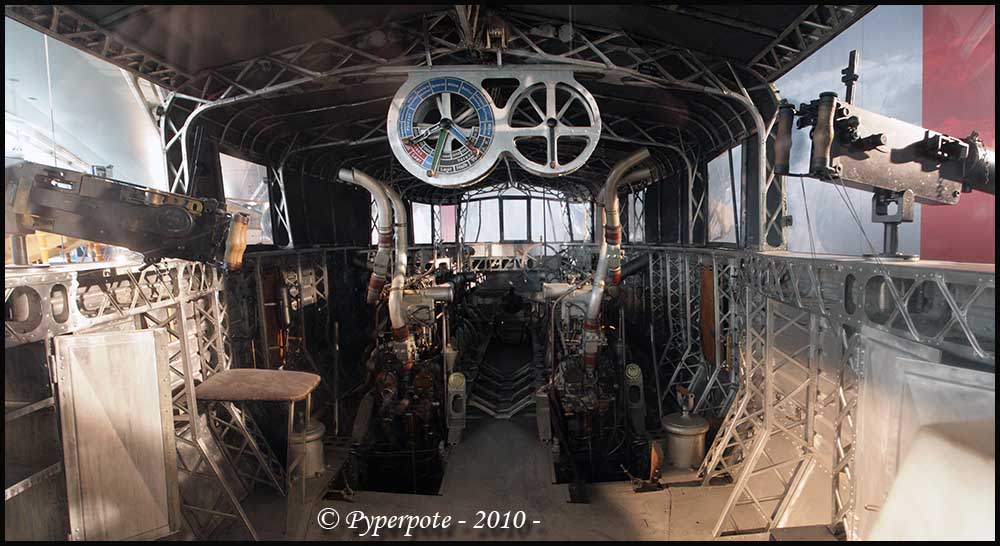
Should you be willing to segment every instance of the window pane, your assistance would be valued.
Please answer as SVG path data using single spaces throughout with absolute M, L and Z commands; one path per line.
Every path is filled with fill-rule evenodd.
M 226 209 L 230 212 L 244 212 L 251 216 L 247 231 L 247 244 L 273 244 L 267 170 L 265 166 L 220 153 L 220 160 L 224 193 L 226 200 Z
M 472 242 L 476 232 L 476 224 L 478 221 L 478 214 L 479 202 L 463 202 L 460 206 L 460 223 L 459 227 L 462 240 L 466 242 Z
M 519 199 L 506 199 L 503 201 L 504 227 L 503 239 L 506 241 L 523 241 L 528 239 L 528 204 L 527 200 Z
M 629 232 L 630 242 L 636 243 L 644 241 L 645 229 L 645 216 L 644 205 L 646 189 L 629 194 Z
M 500 238 L 499 219 L 499 203 L 494 199 L 468 202 L 466 209 L 466 219 L 464 223 L 464 239 L 468 242 L 499 242 Z
M 441 225 L 437 227 L 441 235 L 442 242 L 451 243 L 456 241 L 455 224 L 457 207 L 453 205 L 440 206 L 440 219 Z
M 535 242 L 541 242 L 543 239 L 543 231 L 545 228 L 545 207 L 546 201 L 541 199 L 533 198 L 531 201 L 531 240 Z
M 591 241 L 590 233 L 592 224 L 591 221 L 591 207 L 590 203 L 569 203 L 569 210 L 573 241 Z
M 414 244 L 432 244 L 432 216 L 431 205 L 422 203 L 412 203 L 412 220 L 414 239 Z
M 499 204 L 497 200 L 493 199 L 485 201 L 481 201 L 481 208 L 480 212 L 482 220 L 480 235 L 477 241 L 496 242 L 500 241 L 499 212 Z
M 5 61 L 4 70 L 5 92 L 5 156 L 91 173 L 91 166 L 112 166 L 111 178 L 159 190 L 168 190 L 167 176 L 159 140 L 159 129 L 152 123 L 148 111 L 138 103 L 118 67 L 44 35 L 6 17 L 4 23 Z M 139 78 L 139 89 L 148 99 L 154 96 L 153 85 Z M 44 53 L 48 44 L 48 64 Z
M 732 148 L 732 170 L 729 151 L 725 151 L 709 162 L 708 166 L 709 196 L 708 216 L 709 220 L 709 241 L 736 243 L 733 195 L 733 185 L 735 185 L 737 208 L 737 213 L 740 196 L 742 173 L 742 145 Z
M 561 242 L 569 240 L 569 235 L 567 231 L 565 203 L 551 200 L 546 200 L 545 227 L 546 238 L 548 241 Z

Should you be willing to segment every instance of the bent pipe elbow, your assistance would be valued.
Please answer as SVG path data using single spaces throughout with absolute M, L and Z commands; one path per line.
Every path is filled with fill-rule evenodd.
M 403 307 L 403 295 L 408 262 L 407 233 L 408 215 L 406 206 L 398 193 L 393 188 L 386 186 L 385 191 L 394 212 L 395 244 L 396 256 L 389 294 L 389 311 L 395 340 L 405 346 L 406 358 L 400 358 L 408 362 L 413 360 L 415 350 L 412 335 L 408 327 Z
M 398 344 L 397 356 L 409 365 L 415 357 L 415 348 L 403 308 L 403 293 L 408 262 L 407 235 L 408 216 L 405 204 L 399 195 L 393 188 L 357 169 L 340 169 L 339 177 L 346 182 L 356 184 L 367 189 L 372 193 L 379 211 L 378 229 L 380 234 L 379 252 L 390 252 L 390 245 L 394 240 L 395 248 L 395 259 L 389 293 L 389 313 L 394 339 Z
M 607 252 L 610 263 L 608 273 L 611 279 L 611 283 L 616 285 L 620 283 L 622 278 L 621 252 L 622 232 L 617 191 L 620 186 L 652 177 L 652 170 L 647 168 L 633 171 L 619 179 L 611 194 L 614 198 L 609 198 L 606 212 L 607 222 L 604 235 L 608 248 Z
M 600 310 L 600 303 L 602 298 L 605 281 L 609 268 L 609 254 L 612 250 L 620 253 L 620 221 L 618 215 L 618 207 L 617 190 L 626 174 L 637 165 L 651 156 L 647 148 L 641 148 L 618 162 L 610 172 L 598 199 L 598 204 L 602 209 L 602 225 L 605 235 L 600 242 L 597 268 L 595 272 L 592 292 L 588 306 L 587 319 L 593 321 L 597 320 Z M 636 177 L 642 174 L 649 176 L 649 170 L 637 171 Z M 617 267 L 620 276 L 620 263 Z
M 393 241 L 393 233 L 392 229 L 393 215 L 390 201 L 386 193 L 386 188 L 384 184 L 359 170 L 343 168 L 339 171 L 338 176 L 343 182 L 359 186 L 368 191 L 372 196 L 378 211 L 376 226 L 378 234 L 378 249 L 375 257 L 373 271 L 369 281 L 366 300 L 369 305 L 374 305 L 378 301 L 389 274 Z
M 598 262 L 594 275 L 590 297 L 588 303 L 585 324 L 590 326 L 585 336 L 589 333 L 593 336 L 599 335 L 599 318 L 609 267 L 609 254 L 613 251 L 620 254 L 620 222 L 618 216 L 618 207 L 617 190 L 626 174 L 637 165 L 650 157 L 649 149 L 643 147 L 616 163 L 609 174 L 598 198 L 598 205 L 601 209 L 602 225 L 605 236 L 600 238 Z M 596 362 L 598 342 L 585 343 L 584 359 L 588 369 L 592 369 Z M 620 263 L 616 263 L 616 275 L 620 278 Z M 641 172 L 646 176 L 650 175 L 649 170 L 637 172 L 637 178 Z

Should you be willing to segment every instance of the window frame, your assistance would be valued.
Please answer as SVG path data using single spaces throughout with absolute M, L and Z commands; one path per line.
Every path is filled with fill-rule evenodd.
M 741 239 L 746 239 L 745 226 L 745 200 L 748 156 L 746 152 L 749 139 L 738 142 L 732 146 L 724 149 L 704 162 L 706 180 L 705 184 L 706 194 L 706 228 L 705 238 L 708 246 L 720 248 L 741 248 Z M 710 164 L 718 160 L 723 161 L 726 173 L 723 190 L 723 194 L 735 188 L 734 198 L 724 203 L 734 207 L 734 227 L 732 233 L 734 241 L 723 239 L 711 239 L 712 210 L 708 205 L 711 201 L 713 193 L 713 181 L 711 175 Z M 732 170 L 730 170 L 730 158 L 732 158 Z
M 531 199 L 527 196 L 501 196 L 496 198 L 499 203 L 500 231 L 500 243 L 527 243 L 531 242 Z M 506 232 L 504 223 L 505 215 L 505 202 L 510 201 L 523 201 L 525 204 L 526 225 L 525 238 L 518 239 L 508 238 Z
M 585 203 L 577 202 L 568 202 L 565 208 L 567 217 L 567 221 L 569 240 L 568 242 L 581 243 L 593 243 L 595 239 L 595 209 L 593 200 Z M 590 237 L 582 237 L 577 240 L 575 234 L 572 213 L 572 206 L 584 204 L 589 205 L 588 210 L 587 233 Z

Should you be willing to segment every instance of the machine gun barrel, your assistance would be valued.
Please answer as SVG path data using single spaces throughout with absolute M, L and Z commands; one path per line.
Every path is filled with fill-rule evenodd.
M 38 230 L 59 235 L 123 247 L 143 254 L 148 263 L 163 258 L 176 258 L 205 262 L 234 269 L 241 265 L 246 243 L 247 216 L 241 213 L 231 214 L 215 199 L 205 199 L 160 191 L 107 178 L 25 161 L 16 161 L 5 165 L 5 233 L 20 236 L 31 234 Z
M 822 93 L 819 99 L 800 106 L 796 112 L 786 104 L 780 110 L 774 145 L 776 174 L 787 174 L 792 144 L 790 124 L 793 115 L 798 116 L 798 128 L 811 127 L 811 154 L 808 172 L 802 175 L 825 180 L 835 180 L 849 186 L 870 191 L 913 192 L 917 202 L 928 204 L 957 204 L 962 193 L 977 190 L 995 194 L 995 152 L 984 145 L 976 132 L 961 139 L 938 133 L 903 121 L 878 114 L 838 99 L 835 93 Z

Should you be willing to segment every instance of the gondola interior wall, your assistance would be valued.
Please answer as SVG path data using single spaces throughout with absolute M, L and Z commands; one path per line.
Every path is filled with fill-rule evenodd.
M 5 536 L 12 539 L 556 539 L 673 540 L 735 537 L 762 540 L 993 539 L 995 451 L 995 257 L 974 233 L 995 228 L 993 63 L 994 7 L 830 5 L 210 6 L 5 5 Z

